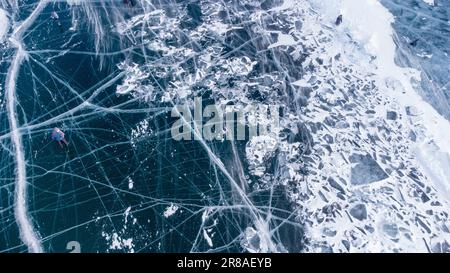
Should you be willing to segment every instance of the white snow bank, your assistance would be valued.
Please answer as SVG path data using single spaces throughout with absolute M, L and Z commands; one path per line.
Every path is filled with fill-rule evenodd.
M 9 19 L 8 19 L 6 11 L 0 8 L 0 41 L 1 43 L 4 39 L 4 37 L 7 32 L 9 28 Z
M 414 77 L 420 81 L 420 72 L 410 68 L 404 68 L 397 66 L 395 62 L 396 48 L 393 37 L 394 31 L 391 25 L 394 21 L 393 15 L 377 0 L 343 0 L 337 1 L 325 0 L 321 7 L 329 10 L 325 13 L 330 21 L 340 12 L 343 16 L 343 23 L 337 29 L 349 34 L 363 46 L 366 52 L 376 57 L 374 61 L 377 67 L 376 73 L 379 80 L 379 87 L 386 95 L 399 103 L 405 109 L 409 107 L 420 110 L 420 116 L 413 122 L 418 128 L 423 128 L 424 134 L 413 149 L 417 160 L 426 175 L 444 195 L 450 192 L 448 169 L 450 165 L 450 122 L 438 113 L 431 105 L 424 101 L 414 89 L 410 79 Z
M 423 172 L 432 182 L 434 186 L 437 190 L 441 197 L 445 199 L 450 203 L 450 172 L 447 170 L 450 170 L 450 154 L 440 151 L 438 147 L 433 143 L 423 143 L 414 150 L 416 158 L 420 165 Z
M 424 141 L 434 140 L 441 150 L 450 154 L 450 122 L 438 113 L 430 104 L 426 103 L 414 89 L 411 83 L 411 77 L 417 77 L 419 72 L 412 69 L 399 67 L 395 64 L 396 46 L 393 39 L 393 30 L 391 25 L 394 21 L 393 15 L 383 6 L 376 0 L 342 0 L 341 10 L 344 18 L 343 27 L 348 29 L 354 38 L 365 45 L 365 50 L 376 57 L 375 62 L 378 68 L 376 71 L 382 82 L 386 82 L 396 80 L 400 82 L 403 87 L 403 90 L 392 90 L 392 88 L 385 86 L 387 95 L 392 97 L 404 106 L 414 106 L 423 112 L 422 119 L 422 124 L 425 128 L 429 138 Z

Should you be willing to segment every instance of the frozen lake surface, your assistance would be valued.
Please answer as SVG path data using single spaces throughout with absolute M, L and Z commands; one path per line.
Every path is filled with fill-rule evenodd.
M 101 1 L 0 0 L 0 248 L 0 252 L 412 252 L 450 252 L 450 122 L 449 72 L 450 68 L 450 0 L 348 0 L 302 1 L 298 0 L 184 1 Z M 279 106 L 279 123 L 270 121 L 262 110 L 245 112 L 244 121 L 270 125 L 267 134 L 238 140 L 218 137 L 213 140 L 206 139 L 195 122 L 177 119 L 174 106 L 185 105 L 193 117 L 198 100 L 204 105 L 232 106 L 250 110 L 254 106 Z M 173 137 L 173 125 L 179 123 L 193 139 L 179 141 Z M 55 126 L 64 132 L 64 141 L 51 140 Z M 226 135 L 234 129 L 216 124 L 215 129 Z

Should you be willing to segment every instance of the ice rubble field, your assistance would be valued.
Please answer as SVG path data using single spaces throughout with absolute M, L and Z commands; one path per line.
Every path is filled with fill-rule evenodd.
M 422 77 L 430 71 L 422 61 L 413 68 L 397 65 L 412 63 L 415 57 L 403 50 L 400 58 L 397 51 L 402 40 L 392 27 L 395 17 L 377 0 L 275 1 L 196 1 L 188 4 L 169 1 L 136 0 L 134 6 L 112 1 L 29 1 L 0 0 L 1 84 L 1 115 L 0 132 L 2 165 L 0 171 L 0 252 L 62 252 L 70 242 L 77 241 L 83 252 L 164 252 L 168 251 L 233 252 L 450 252 L 450 173 L 450 123 L 445 117 L 445 103 L 436 104 L 448 84 L 439 82 L 435 96 L 424 101 L 420 95 L 425 91 Z M 255 137 L 248 141 L 213 141 L 175 142 L 170 135 L 172 105 L 191 103 L 196 96 L 221 105 L 233 104 L 248 107 L 253 103 L 284 105 L 280 123 L 269 135 Z M 69 148 L 62 149 L 50 141 L 50 128 L 61 127 L 69 137 Z M 441 7 L 433 1 L 424 1 L 422 8 Z M 248 118 L 264 121 L 258 113 L 250 113 Z M 342 13 L 344 21 L 336 27 L 335 20 Z

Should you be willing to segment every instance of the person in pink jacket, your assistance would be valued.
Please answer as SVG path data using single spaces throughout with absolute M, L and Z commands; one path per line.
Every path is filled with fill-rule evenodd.
M 52 132 L 51 137 L 52 140 L 57 141 L 59 145 L 63 148 L 63 142 L 67 147 L 68 145 L 68 143 L 66 139 L 65 138 L 65 134 L 59 128 L 55 127 Z

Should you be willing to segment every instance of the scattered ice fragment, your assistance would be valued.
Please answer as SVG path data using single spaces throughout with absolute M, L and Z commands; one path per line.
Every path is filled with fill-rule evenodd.
M 350 161 L 355 164 L 351 170 L 351 183 L 354 185 L 360 185 L 367 184 L 383 180 L 389 177 L 385 172 L 371 156 L 367 154 L 365 155 L 358 154 L 354 154 L 350 156 Z
M 128 177 L 128 187 L 129 189 L 133 189 L 134 185 L 134 181 L 130 178 L 132 177 Z
M 394 111 L 387 111 L 387 119 L 390 120 L 396 120 L 397 118 L 397 113 Z
M 222 35 L 228 32 L 229 29 L 227 24 L 225 24 L 221 22 L 216 21 L 207 27 L 211 30 L 215 32 L 220 35 Z
M 337 25 L 337 26 L 341 24 L 343 20 L 343 16 L 341 15 L 339 15 L 336 20 L 335 25 Z
M 301 87 L 311 87 L 311 86 L 310 82 L 309 84 L 307 80 L 303 79 L 296 81 L 291 84 Z
M 269 160 L 274 154 L 277 147 L 277 140 L 269 135 L 263 136 L 254 136 L 251 140 L 247 145 L 246 149 L 245 149 L 248 162 L 249 162 L 252 174 L 258 176 L 263 176 L 266 168 L 265 163 L 269 161 Z
M 154 90 L 153 86 L 147 83 L 146 81 L 150 74 L 147 72 L 143 72 L 139 65 L 135 63 L 130 64 L 123 62 L 116 66 L 121 70 L 125 72 L 125 76 L 121 84 L 116 87 L 116 94 L 120 95 L 124 95 L 131 94 L 132 96 L 141 98 L 146 101 L 152 101 L 154 98 Z
M 288 34 L 284 34 L 280 32 L 278 32 L 277 35 L 277 42 L 273 44 L 272 44 L 268 47 L 269 49 L 274 48 L 280 46 L 291 46 L 296 44 L 297 43 L 292 35 Z
M 413 106 L 407 106 L 406 109 L 406 113 L 410 116 L 417 116 L 421 115 L 421 113 L 418 109 L 417 107 Z
M 179 208 L 178 206 L 172 203 L 171 202 L 170 206 L 167 207 L 163 214 L 165 218 L 166 217 L 167 218 L 171 216 L 176 213 L 176 212 Z
M 246 150 L 247 159 L 251 162 L 254 162 L 258 164 L 262 164 L 266 160 L 268 159 L 275 150 L 277 146 L 277 140 L 269 136 L 256 136 L 251 139 L 249 144 L 247 145 Z
M 241 242 L 241 246 L 249 252 L 252 253 L 256 253 L 260 252 L 260 238 L 256 231 L 256 230 L 251 227 L 247 227 L 244 233 L 244 236 Z
M 129 214 L 131 210 L 131 206 L 127 208 L 124 213 L 125 217 L 125 225 L 127 223 Z
M 226 60 L 226 62 L 223 66 L 231 75 L 242 76 L 247 76 L 253 69 L 253 67 L 258 63 L 255 61 L 251 62 L 251 59 L 246 56 L 239 58 L 234 58 L 230 61 L 231 60 Z
M 212 239 L 211 238 L 208 234 L 208 233 L 204 228 L 203 230 L 203 235 L 205 239 L 210 247 L 213 247 Z
M 107 233 L 103 230 L 102 235 L 110 244 L 108 249 L 115 250 L 124 250 L 131 253 L 134 253 L 134 248 L 133 239 L 131 238 L 127 239 L 123 239 L 117 232 L 112 233 L 112 235 Z
M 206 208 L 202 214 L 202 223 L 205 223 L 209 216 L 209 215 L 211 212 L 212 211 L 211 208 L 208 207 L 207 210 Z

